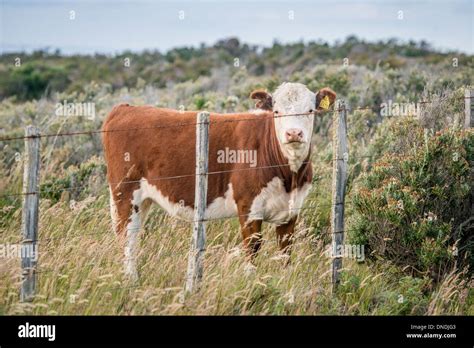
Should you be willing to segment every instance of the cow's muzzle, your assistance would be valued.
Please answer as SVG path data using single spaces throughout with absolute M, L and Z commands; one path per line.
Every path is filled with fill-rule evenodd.
M 293 128 L 291 129 L 286 130 L 285 135 L 285 139 L 287 144 L 290 143 L 303 143 L 304 141 L 304 134 L 302 130 L 301 129 Z

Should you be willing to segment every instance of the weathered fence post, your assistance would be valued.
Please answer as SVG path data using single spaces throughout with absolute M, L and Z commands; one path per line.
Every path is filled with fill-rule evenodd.
M 40 156 L 40 146 L 39 129 L 34 126 L 28 126 L 25 130 L 26 137 L 25 140 L 25 157 L 23 179 L 23 189 L 24 195 L 22 215 L 22 238 L 21 256 L 22 278 L 20 297 L 20 301 L 24 302 L 33 300 L 36 289 L 37 277 L 36 270 L 38 253 L 37 246 L 37 242 L 39 195 L 39 178 Z
M 202 261 L 205 249 L 205 241 L 206 237 L 204 217 L 207 199 L 207 189 L 208 179 L 207 175 L 208 169 L 209 128 L 209 112 L 200 112 L 197 116 L 196 139 L 196 171 L 195 188 L 194 221 L 191 245 L 188 262 L 187 277 L 186 276 L 185 292 L 189 293 L 199 286 L 203 271 L 202 265 Z
M 333 117 L 333 171 L 332 194 L 331 224 L 332 234 L 332 251 L 331 255 L 332 259 L 332 289 L 335 290 L 340 280 L 340 270 L 342 267 L 342 256 L 344 237 L 344 205 L 347 176 L 347 164 L 348 160 L 347 137 L 346 110 L 344 101 L 338 101 Z
M 465 128 L 473 128 L 474 126 L 474 90 L 466 89 L 465 92 L 465 125 L 464 123 Z

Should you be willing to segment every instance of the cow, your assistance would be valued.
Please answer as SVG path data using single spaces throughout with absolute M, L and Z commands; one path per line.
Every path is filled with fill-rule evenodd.
M 310 160 L 311 141 L 315 114 L 335 103 L 336 93 L 329 88 L 324 88 L 314 93 L 301 83 L 283 83 L 271 94 L 263 90 L 253 91 L 250 96 L 256 103 L 256 109 L 248 112 L 227 114 L 211 113 L 209 131 L 209 165 L 207 203 L 205 211 L 205 219 L 238 217 L 244 246 L 248 256 L 251 260 L 261 246 L 261 233 L 262 221 L 276 225 L 277 242 L 283 252 L 289 253 L 293 233 L 299 210 L 310 189 L 312 181 L 312 168 Z M 193 221 L 195 182 L 195 155 L 197 111 L 179 111 L 171 109 L 121 104 L 113 108 L 103 124 L 103 141 L 110 195 L 110 206 L 113 227 L 116 233 L 125 237 L 125 274 L 137 279 L 136 260 L 138 233 L 152 203 L 157 203 L 170 215 Z

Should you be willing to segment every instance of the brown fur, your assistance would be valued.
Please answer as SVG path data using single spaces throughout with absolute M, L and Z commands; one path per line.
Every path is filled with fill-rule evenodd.
M 272 111 L 273 102 L 272 97 L 270 94 L 263 90 L 255 90 L 250 94 L 250 98 L 256 100 L 257 100 L 255 107 L 259 109 L 270 111 Z
M 113 190 L 113 198 L 116 204 L 119 217 L 118 233 L 123 233 L 133 208 L 131 202 L 133 191 L 139 188 L 139 183 L 125 183 L 145 178 L 154 185 L 172 202 L 177 203 L 181 201 L 188 207 L 194 208 L 195 177 L 196 110 L 182 113 L 175 110 L 123 104 L 114 108 L 108 116 L 103 125 L 103 141 L 107 166 L 107 176 Z M 227 191 L 229 182 L 233 185 L 234 196 L 240 217 L 241 229 L 244 242 L 251 254 L 257 251 L 260 244 L 259 235 L 262 221 L 256 221 L 246 224 L 248 214 L 253 200 L 274 177 L 282 178 L 287 192 L 296 187 L 300 187 L 312 180 L 312 168 L 310 163 L 304 163 L 297 175 L 293 175 L 288 166 L 259 169 L 265 166 L 284 165 L 288 163 L 281 151 L 275 133 L 272 112 L 262 114 L 243 113 L 222 115 L 211 113 L 210 119 L 209 172 L 222 171 L 234 171 L 209 175 L 207 201 L 208 205 Z M 217 163 L 217 151 L 225 148 L 257 150 L 257 168 L 249 168 L 249 164 L 229 163 Z M 277 230 L 278 237 L 291 235 L 294 228 L 294 221 L 285 226 L 280 226 Z M 190 175 L 182 178 L 153 180 L 159 178 L 180 175 Z M 290 239 L 286 242 L 280 242 L 281 247 L 286 249 Z M 125 161 L 126 152 L 130 157 L 130 162 Z M 190 124 L 172 128 L 175 124 Z

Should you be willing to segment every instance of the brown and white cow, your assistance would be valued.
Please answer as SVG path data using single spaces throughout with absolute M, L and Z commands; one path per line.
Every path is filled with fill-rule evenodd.
M 282 250 L 288 250 L 299 210 L 311 187 L 312 171 L 310 160 L 310 148 L 313 129 L 314 112 L 321 109 L 320 102 L 332 105 L 337 95 L 330 89 L 325 87 L 316 94 L 300 83 L 282 83 L 272 95 L 260 90 L 252 92 L 251 98 L 257 100 L 257 110 L 245 113 L 223 114 L 210 113 L 209 172 L 221 172 L 208 175 L 206 219 L 239 217 L 244 245 L 250 257 L 257 252 L 261 244 L 260 230 L 263 221 L 275 224 L 278 243 Z M 122 104 L 112 110 L 103 124 L 103 141 L 107 165 L 112 221 L 116 232 L 126 236 L 125 257 L 125 272 L 133 278 L 137 276 L 135 264 L 138 232 L 152 202 L 157 203 L 171 215 L 189 220 L 193 219 L 195 180 L 196 111 L 182 112 L 170 109 Z M 257 163 L 235 159 L 238 154 L 247 154 L 251 150 Z

